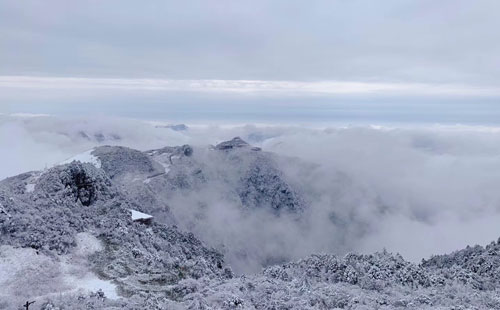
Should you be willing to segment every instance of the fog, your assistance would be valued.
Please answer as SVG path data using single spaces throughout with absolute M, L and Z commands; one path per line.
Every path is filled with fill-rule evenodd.
M 322 252 L 341 254 L 351 251 L 367 253 L 384 249 L 400 253 L 406 258 L 416 262 L 433 254 L 450 252 L 468 245 L 487 243 L 500 237 L 500 229 L 497 224 L 500 218 L 500 128 L 475 126 L 411 126 L 397 128 L 377 126 L 329 127 L 300 127 L 263 124 L 247 125 L 231 125 L 189 124 L 186 131 L 176 131 L 163 126 L 167 124 L 126 119 L 86 118 L 60 118 L 49 116 L 17 115 L 2 115 L 0 119 L 0 160 L 0 179 L 34 169 L 44 169 L 95 146 L 107 144 L 122 145 L 144 150 L 170 145 L 190 144 L 195 146 L 195 159 L 205 162 L 209 171 L 221 171 L 225 169 L 222 161 L 213 157 L 206 146 L 239 136 L 266 151 L 278 154 L 276 161 L 287 182 L 300 192 L 307 204 L 302 221 L 297 221 L 295 217 L 272 217 L 263 210 L 258 210 L 249 215 L 241 212 L 232 200 L 228 198 L 221 182 L 211 184 L 202 191 L 172 198 L 170 207 L 181 228 L 192 231 L 208 244 L 224 250 L 230 263 L 238 271 L 256 271 L 263 263 L 301 258 L 308 254 Z M 242 252 L 247 254 L 246 260 L 238 261 Z M 199 202 L 205 203 L 201 209 Z

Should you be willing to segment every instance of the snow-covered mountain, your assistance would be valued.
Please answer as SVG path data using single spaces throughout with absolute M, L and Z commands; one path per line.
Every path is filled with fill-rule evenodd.
M 499 289 L 500 244 L 495 242 L 485 247 L 472 247 L 447 255 L 436 256 L 417 264 L 406 261 L 399 255 L 381 251 L 370 255 L 350 254 L 343 256 L 320 253 L 341 244 L 332 241 L 323 247 L 322 241 L 307 247 L 308 241 L 320 238 L 312 227 L 315 215 L 311 210 L 313 191 L 293 177 L 293 173 L 307 175 L 316 169 L 314 165 L 292 157 L 281 156 L 253 147 L 238 137 L 210 147 L 184 145 L 150 150 L 144 152 L 125 147 L 103 146 L 88 151 L 52 168 L 26 173 L 0 181 L 0 309 L 17 309 L 28 300 L 36 302 L 29 309 L 383 309 L 500 309 Z M 363 233 L 364 222 L 345 209 L 332 210 L 324 220 L 337 235 L 327 236 L 324 241 L 347 239 L 353 235 Z M 350 178 L 336 171 L 337 192 L 353 191 Z M 285 172 L 281 168 L 284 162 L 295 168 Z M 390 212 L 381 202 L 376 212 Z M 347 204 L 339 193 L 339 204 Z

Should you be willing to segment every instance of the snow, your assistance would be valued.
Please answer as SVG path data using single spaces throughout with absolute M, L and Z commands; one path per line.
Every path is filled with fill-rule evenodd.
M 130 209 L 130 210 L 132 213 L 132 220 L 148 219 L 152 218 L 154 217 L 148 214 L 142 213 L 142 212 Z
M 73 290 L 82 290 L 95 292 L 99 290 L 102 290 L 107 298 L 114 299 L 118 299 L 119 297 L 116 291 L 116 285 L 109 281 L 100 279 L 92 272 L 85 267 L 88 256 L 103 249 L 102 242 L 89 233 L 84 232 L 76 234 L 76 240 L 77 244 L 76 248 L 72 254 L 61 259 L 61 268 L 64 273 L 64 283 L 68 284 Z
M 91 154 L 95 150 L 93 149 L 87 151 L 74 156 L 68 159 L 61 163 L 62 164 L 66 164 L 70 163 L 74 161 L 79 161 L 83 163 L 89 163 L 93 164 L 96 168 L 101 168 L 101 162 L 98 157 L 97 157 Z
M 22 270 L 23 264 L 27 262 L 27 260 L 25 256 L 29 256 L 30 253 L 35 251 L 31 249 L 21 249 L 17 250 L 10 246 L 2 245 L 0 248 L 0 285 L 4 286 L 16 273 Z
M 35 249 L 29 248 L 16 248 L 11 246 L 3 245 L 0 248 L 0 302 L 4 298 L 8 297 L 27 298 L 34 298 L 56 291 L 61 291 L 65 289 L 61 284 L 59 264 L 49 256 L 39 253 Z
M 98 278 L 93 274 L 89 273 L 84 278 L 75 279 L 74 283 L 78 289 L 82 289 L 88 291 L 95 292 L 99 290 L 102 290 L 107 298 L 114 299 L 118 299 L 119 297 L 116 291 L 116 285 L 110 281 L 102 280 Z M 73 278 L 68 278 L 69 281 Z
M 100 240 L 88 233 L 84 232 L 77 234 L 75 239 L 77 244 L 75 251 L 75 254 L 83 256 L 87 256 L 99 251 L 103 250 L 103 247 Z
M 348 254 L 342 258 L 329 254 L 315 254 L 296 261 L 302 253 L 295 252 L 295 246 L 302 241 L 302 234 L 295 234 L 287 222 L 281 223 L 276 215 L 260 212 L 254 221 L 245 223 L 234 221 L 241 215 L 223 214 L 234 209 L 221 209 L 221 196 L 195 192 L 196 199 L 217 207 L 208 210 L 205 204 L 197 210 L 187 210 L 198 215 L 200 209 L 217 218 L 218 222 L 204 216 L 200 219 L 207 225 L 233 225 L 236 229 L 214 231 L 206 242 L 220 243 L 223 251 L 237 257 L 229 251 L 234 246 L 242 264 L 249 264 L 240 253 L 275 259 L 276 251 L 285 264 L 274 264 L 257 273 L 235 276 L 224 262 L 223 253 L 205 248 L 198 238 L 208 231 L 204 228 L 189 236 L 172 225 L 130 225 L 125 221 L 114 221 L 125 207 L 132 219 L 148 223 L 152 216 L 133 209 L 136 203 L 131 198 L 138 200 L 143 199 L 141 182 L 147 173 L 132 171 L 119 186 L 126 184 L 134 196 L 126 196 L 119 190 L 116 199 L 123 202 L 122 208 L 109 208 L 110 201 L 99 200 L 90 208 L 82 208 L 74 199 L 65 199 L 68 191 L 50 192 L 60 181 L 61 169 L 51 169 L 39 181 L 23 176 L 20 180 L 12 179 L 15 188 L 0 188 L 0 199 L 8 209 L 4 210 L 0 203 L 0 218 L 7 210 L 13 214 L 7 223 L 28 223 L 26 231 L 12 231 L 0 239 L 13 246 L 0 245 L 0 309 L 14 309 L 27 300 L 37 300 L 37 305 L 42 305 L 50 297 L 55 303 L 52 309 L 75 309 L 86 306 L 89 310 L 92 300 L 80 292 L 103 291 L 108 300 L 101 298 L 93 309 L 136 309 L 146 304 L 153 309 L 180 309 L 202 307 L 214 309 L 279 307 L 291 309 L 399 309 L 403 308 L 426 309 L 450 309 L 457 305 L 469 309 L 498 309 L 498 299 L 500 260 L 500 242 L 483 247 L 475 247 L 427 260 L 418 265 L 386 252 L 367 255 Z M 224 156 L 220 163 L 216 152 L 209 162 L 221 170 L 205 170 L 214 186 L 203 190 L 207 192 L 227 185 L 230 190 L 231 180 L 241 181 L 240 174 L 245 178 L 242 188 L 260 192 L 251 195 L 261 201 L 276 197 L 278 204 L 295 202 L 295 198 L 274 194 L 289 191 L 280 178 L 281 174 L 263 153 L 255 163 L 260 170 L 244 165 L 247 159 L 228 162 Z M 48 207 L 55 202 L 69 212 L 56 221 L 43 221 L 54 214 Z M 54 245 L 55 249 L 50 253 L 29 248 L 13 248 L 30 244 L 34 240 L 42 244 Z M 17 185 L 23 187 L 27 184 L 37 184 L 38 196 L 30 197 L 17 190 Z M 113 241 L 113 248 L 96 257 L 91 255 L 106 248 L 96 236 L 105 236 Z M 184 174 L 183 167 L 196 164 L 195 159 L 174 162 L 173 173 L 178 169 Z M 235 242 L 227 243 L 229 234 L 238 230 L 244 233 Z M 262 235 L 255 239 L 247 239 L 256 226 Z M 276 230 L 263 230 L 266 217 Z M 146 190 L 162 190 L 162 179 L 158 178 L 158 184 Z M 69 220 L 85 230 L 67 229 Z M 255 240 L 256 246 L 237 247 L 248 240 Z M 308 242 L 316 242 L 317 234 L 298 230 L 312 237 Z M 292 251 L 287 253 L 286 240 L 293 240 Z M 165 274 L 179 276 L 164 284 Z M 107 185 L 97 178 L 95 186 L 106 189 Z M 214 177 L 232 176 L 225 184 Z M 180 199 L 176 211 L 187 205 Z M 154 204 L 143 209 L 147 212 L 160 205 Z M 287 232 L 287 239 L 277 239 L 282 232 Z M 154 164 L 154 177 L 162 175 Z M 120 297 L 120 286 L 128 293 Z M 183 212 L 171 222 L 182 220 Z M 258 252 L 260 247 L 268 248 L 269 252 Z M 196 165 L 190 170 L 186 168 L 187 173 L 199 169 Z M 12 201 L 4 201 L 9 194 L 13 195 Z M 262 192 L 261 188 L 269 188 L 270 193 Z M 188 179 L 191 185 L 199 179 Z M 8 304 L 2 303 L 2 298 L 8 300 Z M 127 163 L 127 168 L 135 165 Z M 323 216 L 322 212 L 313 216 Z
M 30 193 L 34 191 L 35 187 L 35 184 L 31 183 L 27 183 L 29 184 L 26 184 L 26 192 Z
M 160 162 L 160 164 L 164 167 L 165 173 L 166 175 L 170 170 L 170 164 L 167 164 L 163 162 Z
M 42 174 L 41 172 L 34 172 L 31 176 L 27 181 L 27 183 L 25 187 L 25 191 L 28 193 L 30 193 L 34 191 L 36 184 L 38 180 Z

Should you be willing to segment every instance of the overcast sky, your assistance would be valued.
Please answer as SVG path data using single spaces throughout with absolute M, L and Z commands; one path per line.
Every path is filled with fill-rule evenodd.
M 85 109 L 85 104 L 102 114 L 114 110 L 117 115 L 132 115 L 148 109 L 154 114 L 171 112 L 170 117 L 200 118 L 210 112 L 239 111 L 242 121 L 249 113 L 270 115 L 261 108 L 271 106 L 276 116 L 288 103 L 297 109 L 324 116 L 324 109 L 350 109 L 354 104 L 357 109 L 349 112 L 356 119 L 358 112 L 403 113 L 421 102 L 427 103 L 418 113 L 429 113 L 428 105 L 432 105 L 433 113 L 445 116 L 468 103 L 466 114 L 484 112 L 485 122 L 488 115 L 497 114 L 500 95 L 500 0 L 462 0 L 307 1 L 155 1 L 99 0 L 75 1 L 58 0 L 36 1 L 1 0 L 0 7 L 0 112 L 69 113 Z M 132 112 L 120 113 L 116 107 Z

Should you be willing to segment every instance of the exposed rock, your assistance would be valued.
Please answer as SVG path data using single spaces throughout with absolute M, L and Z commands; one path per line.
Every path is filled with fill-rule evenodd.
M 175 131 L 184 131 L 188 129 L 188 128 L 189 127 L 184 124 L 176 124 L 172 125 L 168 125 L 164 127 L 167 128 L 171 129 Z
M 229 150 L 239 148 L 245 148 L 247 147 L 252 149 L 253 150 L 258 151 L 261 149 L 259 148 L 254 148 L 249 145 L 249 144 L 239 137 L 236 137 L 231 140 L 222 142 L 216 145 L 214 149 L 221 150 Z

